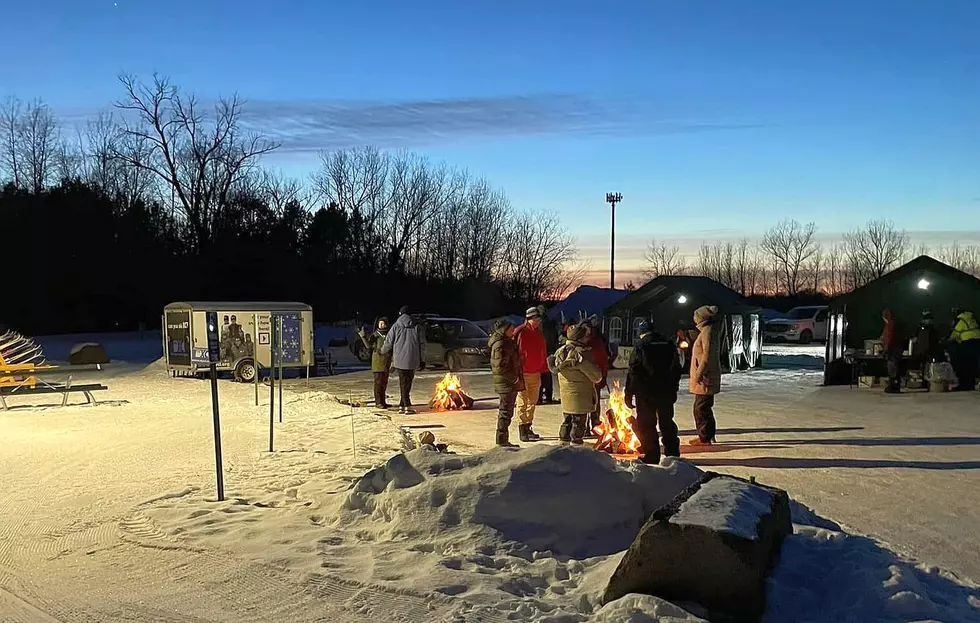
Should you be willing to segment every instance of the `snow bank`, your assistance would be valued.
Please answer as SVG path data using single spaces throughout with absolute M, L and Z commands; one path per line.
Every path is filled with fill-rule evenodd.
M 461 530 L 470 542 L 498 545 L 506 542 L 509 553 L 531 559 L 538 551 L 579 558 L 608 555 L 626 550 L 649 514 L 699 478 L 700 470 L 683 461 L 665 462 L 665 468 L 617 463 L 611 456 L 584 448 L 540 446 L 519 451 L 500 449 L 466 457 L 443 454 L 424 448 L 397 455 L 353 484 L 344 508 L 354 516 L 345 517 L 344 522 L 372 518 L 377 538 L 421 539 L 433 547 L 459 543 Z
M 948 623 L 964 623 L 980 621 L 980 587 L 963 584 L 949 573 L 909 561 L 884 548 L 872 539 L 812 525 L 795 525 L 795 533 L 784 541 L 780 562 L 770 576 L 767 587 L 767 610 L 762 623 L 868 622 L 891 623 L 932 620 Z M 826 525 L 827 521 L 814 517 L 815 523 Z

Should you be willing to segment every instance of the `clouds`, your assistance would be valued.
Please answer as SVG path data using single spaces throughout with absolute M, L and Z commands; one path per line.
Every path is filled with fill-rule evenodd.
M 466 140 L 543 135 L 612 136 L 658 135 L 754 128 L 757 124 L 669 118 L 657 115 L 651 105 L 633 101 L 600 100 L 579 95 L 559 94 L 537 94 L 518 96 L 476 97 L 389 102 L 308 100 L 287 101 L 249 100 L 244 107 L 243 121 L 251 128 L 282 144 L 280 152 L 296 154 L 371 144 L 383 148 L 428 146 Z

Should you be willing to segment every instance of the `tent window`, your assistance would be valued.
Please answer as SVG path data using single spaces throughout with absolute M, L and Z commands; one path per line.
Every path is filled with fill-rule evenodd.
M 641 323 L 646 319 L 642 317 L 638 317 L 633 319 L 633 337 L 635 342 L 639 337 L 639 328 Z
M 623 325 L 622 320 L 618 317 L 612 317 L 609 321 L 609 341 L 612 343 L 620 343 L 622 339 Z

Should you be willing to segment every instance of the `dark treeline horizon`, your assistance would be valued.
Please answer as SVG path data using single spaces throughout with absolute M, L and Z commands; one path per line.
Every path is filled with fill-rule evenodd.
M 0 323 L 34 335 L 158 327 L 163 306 L 172 301 L 294 300 L 312 304 L 317 321 L 356 320 L 369 323 L 378 315 L 394 316 L 404 303 L 421 313 L 436 313 L 480 319 L 522 312 L 528 305 L 553 300 L 581 281 L 584 267 L 578 264 L 574 241 L 555 214 L 514 208 L 503 191 L 463 169 L 432 162 L 418 153 L 362 147 L 321 152 L 319 169 L 306 180 L 289 179 L 263 166 L 263 157 L 279 147 L 243 123 L 244 104 L 234 96 L 206 107 L 159 75 L 147 83 L 122 75 L 122 98 L 76 133 L 63 125 L 45 103 L 8 98 L 0 104 L 0 250 L 13 265 L 0 304 Z

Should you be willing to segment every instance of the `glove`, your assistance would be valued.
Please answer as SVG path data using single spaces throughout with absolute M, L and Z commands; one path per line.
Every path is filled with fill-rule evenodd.
M 630 409 L 635 409 L 634 401 L 634 397 L 631 395 L 627 394 L 626 396 L 625 394 L 624 402 L 626 406 Z

